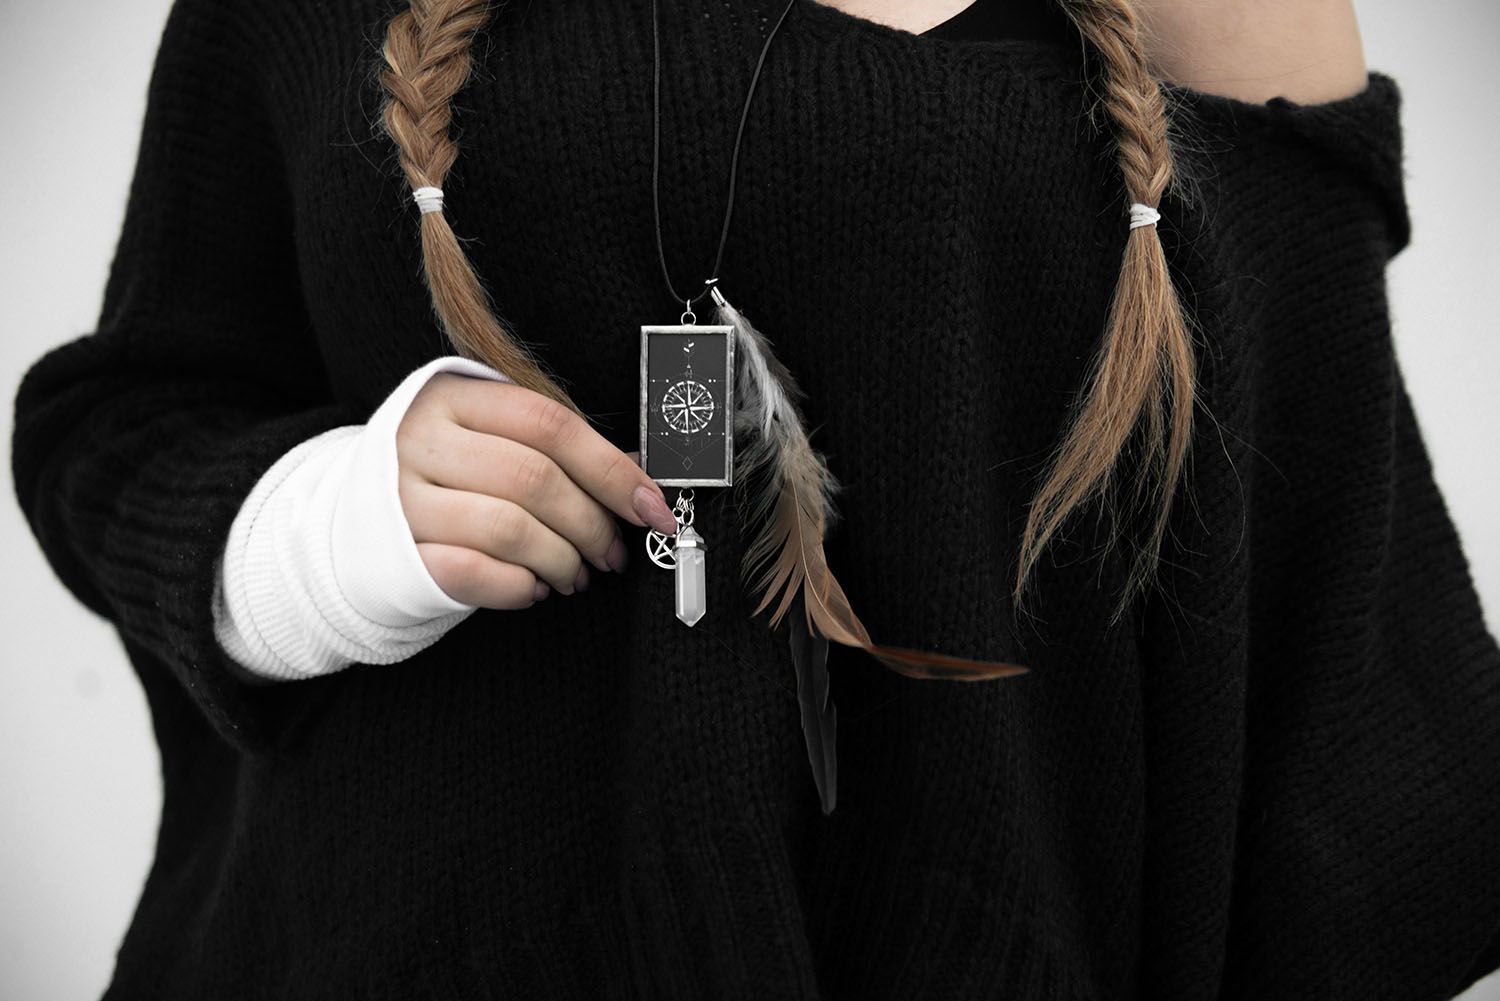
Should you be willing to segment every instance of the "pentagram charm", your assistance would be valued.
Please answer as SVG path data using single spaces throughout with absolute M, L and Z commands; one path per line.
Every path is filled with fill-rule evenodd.
M 649 530 L 646 537 L 646 545 L 648 557 L 656 566 L 670 570 L 675 568 L 675 534 L 671 536 L 664 535 L 654 530 Z
M 654 564 L 661 568 L 670 570 L 675 568 L 677 564 L 675 552 L 678 538 L 684 528 L 692 525 L 694 517 L 693 503 L 694 493 L 692 488 L 680 490 L 672 512 L 678 524 L 679 532 L 672 535 L 665 535 L 654 530 L 648 531 L 646 539 L 647 554 Z

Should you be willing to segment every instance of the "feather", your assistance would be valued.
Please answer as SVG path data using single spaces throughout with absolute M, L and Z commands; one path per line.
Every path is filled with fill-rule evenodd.
M 837 517 L 832 498 L 838 487 L 822 456 L 811 447 L 797 401 L 805 397 L 785 366 L 776 358 L 768 341 L 734 308 L 716 287 L 711 288 L 719 323 L 735 327 L 737 359 L 735 415 L 736 450 L 735 479 L 747 484 L 746 523 L 750 536 L 741 572 L 761 598 L 753 614 L 758 614 L 777 601 L 769 622 L 773 628 L 798 604 L 810 631 L 829 640 L 864 650 L 892 670 L 913 678 L 978 681 L 1026 673 L 1026 667 L 1004 663 L 979 661 L 874 644 L 826 562 L 822 540 Z M 740 447 L 740 436 L 749 440 Z
M 828 640 L 809 628 L 808 620 L 798 606 L 784 619 L 779 631 L 787 634 L 797 678 L 801 720 L 810 764 L 824 815 L 831 814 L 836 804 L 837 777 L 836 744 L 837 712 L 829 697 L 830 683 L 827 665 Z

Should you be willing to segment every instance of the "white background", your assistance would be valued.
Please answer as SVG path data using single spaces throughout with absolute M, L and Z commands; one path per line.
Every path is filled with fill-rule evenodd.
M 110 626 L 87 612 L 63 590 L 40 555 L 7 488 L 0 503 L 0 631 L 0 951 L 0 998 L 81 1001 L 101 994 L 149 864 L 159 808 L 158 763 L 144 701 Z M 1500 606 L 1500 529 L 1492 515 L 1500 492 L 1500 344 L 1493 310 L 1500 277 L 1500 218 L 1493 180 L 1500 165 L 1500 59 L 1500 5 L 1491 0 L 1358 0 L 1369 65 L 1395 77 L 1404 92 L 1408 182 L 1415 241 L 1389 269 L 1398 351 L 1441 485 L 1460 531 L 1494 631 Z M 92 328 L 123 211 L 151 62 L 168 0 L 0 0 L 0 347 L 0 385 L 5 397 L 0 426 L 8 449 L 15 388 L 21 374 L 45 350 Z M 1500 1001 L 1500 977 L 1492 977 L 1464 997 Z

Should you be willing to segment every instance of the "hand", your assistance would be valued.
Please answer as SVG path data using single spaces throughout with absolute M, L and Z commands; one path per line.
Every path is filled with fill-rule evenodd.
M 425 567 L 439 587 L 458 602 L 496 609 L 524 608 L 547 595 L 549 586 L 569 595 L 589 584 L 586 560 L 600 570 L 624 570 L 627 552 L 611 513 L 667 534 L 676 531 L 676 521 L 658 486 L 640 468 L 633 454 L 617 449 L 568 409 L 534 392 L 507 383 L 440 372 L 427 381 L 407 409 L 396 434 L 400 502 Z

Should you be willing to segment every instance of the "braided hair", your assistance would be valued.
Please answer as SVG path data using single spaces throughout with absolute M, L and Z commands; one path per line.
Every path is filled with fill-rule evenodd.
M 1155 225 L 1130 228 L 1101 344 L 1049 467 L 1031 503 L 1021 542 L 1013 599 L 1019 603 L 1040 554 L 1071 513 L 1098 497 L 1110 504 L 1123 492 L 1149 527 L 1137 543 L 1115 620 L 1155 575 L 1176 488 L 1186 464 L 1194 409 L 1195 373 L 1190 328 L 1173 285 Z M 440 188 L 459 151 L 448 133 L 452 98 L 469 80 L 473 38 L 493 16 L 493 0 L 412 0 L 389 24 L 384 50 L 385 128 L 399 150 L 401 165 L 412 188 Z M 1051 0 L 1066 14 L 1099 64 L 1100 104 L 1111 121 L 1126 203 L 1157 207 L 1174 177 L 1163 88 L 1148 70 L 1138 17 L 1130 0 Z M 500 318 L 442 211 L 423 212 L 421 218 L 424 275 L 439 321 L 457 352 L 495 367 L 522 385 L 582 413 Z M 1140 438 L 1133 490 L 1125 492 L 1114 480 L 1131 443 Z
M 386 67 L 380 78 L 388 97 L 383 110 L 383 124 L 398 148 L 402 168 L 413 189 L 441 187 L 458 154 L 457 145 L 448 134 L 453 96 L 467 83 L 472 68 L 471 49 L 474 36 L 493 14 L 491 0 L 413 0 L 408 9 L 398 12 L 389 25 L 383 50 Z M 583 416 L 568 394 L 552 379 L 499 316 L 442 211 L 421 212 L 422 255 L 425 280 L 441 325 L 458 354 L 487 363 L 525 388 L 541 393 Z

